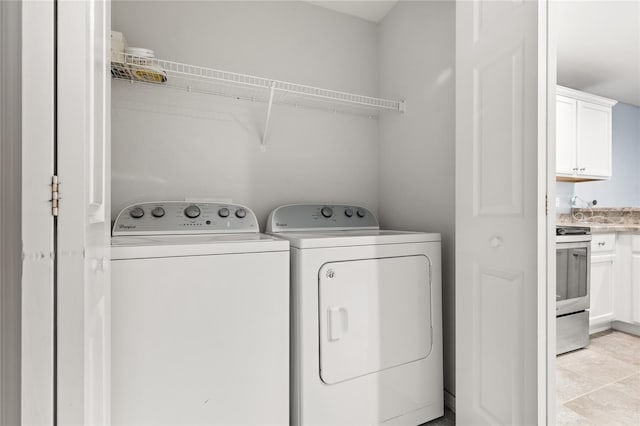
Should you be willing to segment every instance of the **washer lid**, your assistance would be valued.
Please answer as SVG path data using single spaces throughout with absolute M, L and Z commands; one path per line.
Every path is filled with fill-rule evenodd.
M 208 255 L 270 252 L 279 251 L 289 251 L 289 245 L 287 241 L 263 234 L 241 234 L 185 235 L 141 236 L 117 236 L 112 238 L 111 245 L 111 260 L 147 258 Z
M 441 235 L 438 233 L 427 233 L 384 230 L 347 230 L 343 231 L 299 232 L 285 232 L 273 233 L 272 235 L 289 240 L 292 247 L 303 249 L 308 248 L 320 248 L 369 245 L 413 243 L 430 242 L 441 242 Z

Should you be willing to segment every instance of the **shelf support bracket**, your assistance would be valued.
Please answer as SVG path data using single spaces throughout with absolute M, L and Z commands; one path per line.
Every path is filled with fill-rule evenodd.
M 268 129 L 269 127 L 273 102 L 275 92 L 276 82 L 272 80 L 271 85 L 270 92 L 267 109 L 267 113 L 262 137 L 261 146 L 261 151 L 266 153 L 266 145 Z

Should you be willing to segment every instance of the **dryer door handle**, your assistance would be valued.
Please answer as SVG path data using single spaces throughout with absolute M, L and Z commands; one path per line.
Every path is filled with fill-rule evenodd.
M 331 342 L 337 341 L 341 339 L 343 335 L 347 332 L 348 328 L 348 315 L 347 311 L 344 307 L 338 306 L 333 306 L 328 308 L 327 314 L 327 318 L 328 340 Z

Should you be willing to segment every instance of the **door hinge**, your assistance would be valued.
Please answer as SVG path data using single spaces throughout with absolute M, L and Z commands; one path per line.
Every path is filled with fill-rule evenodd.
M 545 215 L 548 216 L 549 214 L 549 205 L 548 194 L 545 194 Z
M 59 211 L 59 199 L 60 201 L 59 192 L 59 187 L 58 176 L 54 175 L 52 177 L 51 186 L 52 190 L 51 195 L 52 211 L 52 215 L 57 218 Z

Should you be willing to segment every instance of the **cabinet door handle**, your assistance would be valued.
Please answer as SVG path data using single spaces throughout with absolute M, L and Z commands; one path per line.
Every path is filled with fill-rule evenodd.
M 571 170 L 576 171 L 579 169 L 576 167 L 575 167 Z
M 585 168 L 580 168 L 579 171 L 584 171 L 587 169 Z
M 603 246 L 607 243 L 603 242 L 598 242 L 599 247 L 600 246 Z

